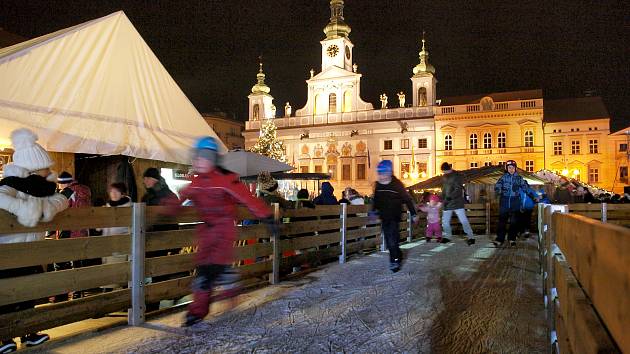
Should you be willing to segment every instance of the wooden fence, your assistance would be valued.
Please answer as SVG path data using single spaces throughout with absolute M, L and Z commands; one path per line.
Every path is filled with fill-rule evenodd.
M 163 210 L 159 207 L 146 207 L 142 204 L 134 204 L 133 208 L 91 208 L 66 210 L 49 223 L 42 223 L 32 229 L 21 226 L 12 215 L 0 211 L 0 235 L 17 233 L 90 228 L 129 227 L 130 233 L 122 235 L 39 241 L 26 243 L 0 244 L 0 272 L 19 268 L 50 265 L 56 263 L 90 259 L 98 259 L 116 254 L 130 255 L 128 261 L 6 278 L 0 277 L 0 306 L 35 300 L 41 305 L 17 312 L 0 314 L 0 338 L 15 337 L 58 326 L 129 309 L 129 324 L 138 324 L 144 321 L 145 303 L 155 303 L 165 299 L 174 299 L 190 294 L 194 253 L 182 253 L 146 259 L 145 252 L 178 249 L 192 249 L 195 243 L 195 231 L 191 226 L 200 221 L 192 208 L 187 209 L 176 218 L 166 219 L 159 216 Z M 238 241 L 235 247 L 235 267 L 242 280 L 263 279 L 275 284 L 295 266 L 316 266 L 331 259 L 345 262 L 347 255 L 364 250 L 377 250 L 381 244 L 380 223 L 367 217 L 368 206 L 319 206 L 313 209 L 288 210 L 283 213 L 275 206 L 275 218 L 287 222 L 281 225 L 279 234 L 272 234 L 265 224 L 238 226 Z M 129 284 L 126 288 L 98 294 L 75 300 L 48 304 L 40 299 L 80 290 L 95 289 L 108 284 Z M 176 230 L 145 232 L 147 224 L 154 225 L 158 219 L 161 224 L 181 224 Z M 411 240 L 413 231 L 406 215 L 400 225 L 401 239 Z M 146 283 L 146 279 L 166 276 L 180 274 L 163 281 Z M 239 220 L 254 219 L 247 211 L 239 210 Z
M 630 229 L 615 225 L 607 224 L 582 215 L 568 214 L 571 206 L 561 205 L 540 205 L 539 210 L 539 236 L 543 277 L 543 288 L 552 348 L 554 352 L 614 353 L 630 352 L 630 337 L 627 332 L 630 326 Z
M 574 204 L 569 204 L 569 212 L 599 220 L 605 223 L 620 225 L 626 227 L 630 227 L 630 204 L 613 204 L 603 203 L 593 204 L 578 203 Z

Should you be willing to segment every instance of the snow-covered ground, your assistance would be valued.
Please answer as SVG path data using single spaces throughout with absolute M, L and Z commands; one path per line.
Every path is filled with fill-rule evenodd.
M 469 247 L 459 240 L 447 245 L 419 242 L 405 246 L 407 255 L 401 272 L 393 274 L 387 270 L 387 254 L 381 253 L 354 257 L 345 265 L 331 264 L 298 280 L 260 289 L 241 296 L 238 308 L 224 313 L 217 305 L 206 321 L 190 329 L 179 328 L 184 313 L 173 314 L 149 321 L 144 327 L 120 327 L 46 345 L 41 351 L 60 353 L 210 353 L 270 352 L 297 353 L 351 352 L 492 353 L 546 353 L 544 310 L 538 271 L 537 254 L 534 239 L 519 243 L 518 248 L 496 249 L 489 247 L 486 237 L 480 237 L 477 245 Z

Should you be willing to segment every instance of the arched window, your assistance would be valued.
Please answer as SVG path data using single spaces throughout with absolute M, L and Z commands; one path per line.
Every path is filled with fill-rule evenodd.
M 449 151 L 453 149 L 452 143 L 453 143 L 452 135 L 448 134 L 444 137 L 444 149 Z
M 343 105 L 343 112 L 351 112 L 352 110 L 352 94 L 350 90 L 346 90 L 344 94 Z
M 506 133 L 504 132 L 500 132 L 498 135 L 498 141 L 497 139 L 498 147 L 499 148 L 506 148 Z
M 320 100 L 321 102 L 320 94 L 316 94 L 314 100 L 313 110 L 313 114 L 316 115 L 320 113 L 320 107 L 319 107 L 321 103 Z
M 255 120 L 253 121 L 259 120 L 260 116 L 260 108 L 259 104 L 254 104 L 252 112 L 252 120 Z
M 478 137 L 476 133 L 472 133 L 469 138 L 469 148 L 472 150 L 477 150 L 478 148 Z
M 492 137 L 491 133 L 484 133 L 483 140 L 484 149 L 491 149 L 492 147 Z
M 529 130 L 526 130 L 524 136 L 524 143 L 525 147 L 533 147 L 534 145 L 534 136 L 533 131 Z
M 333 113 L 337 111 L 337 97 L 335 93 L 331 93 L 330 95 L 329 93 L 329 110 L 327 110 L 331 113 Z
M 418 90 L 418 105 L 422 107 L 427 106 L 427 91 L 425 87 L 419 87 Z

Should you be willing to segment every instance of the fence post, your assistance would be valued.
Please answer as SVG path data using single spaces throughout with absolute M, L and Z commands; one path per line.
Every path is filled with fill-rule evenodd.
M 412 242 L 413 237 L 413 233 L 412 224 L 413 223 L 411 213 L 410 211 L 407 211 L 407 219 L 408 223 L 407 230 L 407 242 Z
M 269 279 L 270 283 L 274 285 L 280 283 L 280 260 L 281 256 L 280 245 L 280 236 L 278 233 L 278 227 L 273 227 L 272 242 L 273 251 L 272 260 L 272 272 Z M 280 211 L 278 202 L 273 204 L 272 203 L 274 215 L 274 222 L 278 225 L 280 221 Z
M 486 235 L 489 236 L 490 236 L 491 210 L 491 206 L 489 201 L 485 203 L 486 224 Z
M 346 262 L 346 235 L 347 225 L 346 227 L 347 219 L 347 203 L 341 203 L 340 214 L 341 225 L 340 230 L 340 239 L 341 253 L 339 257 L 339 263 L 342 264 Z
M 131 241 L 132 245 L 131 250 L 131 280 L 130 284 L 131 290 L 131 301 L 132 305 L 131 309 L 128 313 L 128 324 L 132 326 L 138 326 L 145 322 L 145 253 L 146 208 L 146 204 L 142 203 L 133 203 L 132 214 L 132 218 Z
M 555 309 L 554 300 L 557 293 L 555 281 L 554 256 L 561 254 L 556 244 L 556 239 L 555 235 L 556 231 L 553 227 L 553 214 L 556 212 L 565 213 L 569 212 L 569 205 L 550 205 L 545 208 L 545 225 L 543 225 L 545 230 L 544 234 L 545 238 L 545 263 L 546 269 L 543 280 L 544 297 L 544 301 L 547 312 L 547 317 L 550 340 L 558 330 L 555 322 Z
M 381 239 L 381 245 L 380 250 L 381 252 L 385 252 L 386 250 L 385 240 L 385 236 L 382 227 L 382 221 L 381 224 L 381 231 L 380 235 Z
M 607 203 L 602 203 L 601 206 L 601 220 L 603 223 L 607 223 Z

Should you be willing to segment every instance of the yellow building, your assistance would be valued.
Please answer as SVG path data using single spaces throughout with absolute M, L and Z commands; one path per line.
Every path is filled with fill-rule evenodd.
M 214 131 L 226 146 L 229 149 L 243 149 L 245 146 L 245 140 L 242 135 L 245 124 L 242 122 L 227 118 L 227 115 L 220 113 L 215 113 L 211 114 L 205 113 L 202 116 L 206 122 Z
M 545 152 L 546 168 L 563 175 L 583 181 L 589 184 L 610 190 L 612 186 L 615 172 L 609 150 L 608 138 L 610 133 L 610 119 L 601 97 L 585 97 L 555 100 L 545 100 L 544 114 Z
M 627 148 L 630 146 L 630 126 L 626 128 L 609 135 L 608 140 L 608 149 L 611 159 L 611 168 L 613 169 L 614 175 L 612 179 L 612 185 L 611 189 L 616 193 L 623 193 L 626 187 L 630 186 L 630 182 L 628 173 L 630 162 L 630 149 Z
M 436 108 L 435 129 L 437 146 L 435 152 L 438 166 L 443 162 L 448 162 L 457 170 L 493 165 L 502 165 L 508 160 L 515 160 L 520 167 L 531 172 L 541 170 L 544 165 L 544 142 L 542 129 L 543 113 L 543 105 L 542 90 L 529 90 L 472 96 L 444 98 Z

